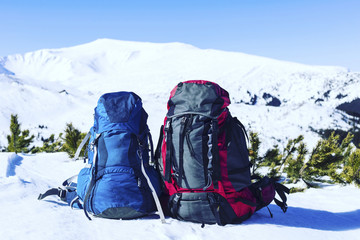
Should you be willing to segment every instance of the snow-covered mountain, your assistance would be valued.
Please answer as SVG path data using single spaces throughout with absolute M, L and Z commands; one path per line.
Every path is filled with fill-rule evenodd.
M 45 135 L 62 132 L 67 122 L 71 122 L 83 131 L 87 131 L 92 123 L 93 110 L 100 95 L 107 92 L 122 91 L 134 91 L 143 99 L 145 108 L 149 114 L 149 124 L 155 138 L 166 112 L 166 104 L 171 90 L 180 81 L 199 79 L 211 80 L 229 91 L 232 102 L 230 109 L 250 130 L 259 132 L 263 142 L 268 145 L 304 134 L 309 145 L 313 144 L 319 137 L 309 129 L 341 128 L 347 130 L 350 126 L 347 121 L 348 115 L 335 108 L 346 102 L 350 102 L 360 97 L 360 73 L 350 72 L 344 67 L 312 66 L 282 61 L 235 52 L 229 52 L 210 49 L 201 49 L 182 43 L 157 43 L 133 42 L 105 39 L 100 39 L 90 43 L 74 47 L 58 49 L 47 49 L 0 58 L 0 145 L 7 145 L 5 136 L 9 133 L 10 114 L 17 113 L 23 128 L 30 129 L 32 133 Z
M 149 125 L 155 139 L 166 112 L 166 104 L 171 90 L 178 82 L 193 79 L 203 79 L 213 81 L 229 91 L 232 102 L 230 109 L 245 125 L 250 130 L 259 132 L 265 147 L 304 134 L 306 142 L 311 146 L 319 137 L 309 129 L 334 128 L 349 129 L 346 113 L 335 108 L 339 106 L 352 114 L 359 114 L 360 73 L 349 72 L 346 68 L 336 67 L 311 66 L 249 55 L 241 53 L 199 49 L 182 43 L 159 44 L 101 39 L 94 42 L 69 48 L 40 50 L 22 55 L 13 55 L 0 58 L 0 146 L 7 145 L 6 136 L 9 132 L 10 114 L 18 114 L 23 129 L 30 129 L 33 134 L 46 136 L 63 131 L 67 122 L 71 122 L 83 131 L 87 131 L 93 122 L 93 110 L 100 95 L 107 92 L 122 91 L 134 91 L 143 98 L 145 108 L 149 114 Z M 208 225 L 204 228 L 197 224 L 167 218 L 167 224 L 161 224 L 156 215 L 130 221 L 111 221 L 104 219 L 88 221 L 81 210 L 73 210 L 55 196 L 43 201 L 37 201 L 38 194 L 52 187 L 59 186 L 64 179 L 79 172 L 84 163 L 71 161 L 65 153 L 39 154 L 26 154 L 0 153 L 0 217 L 0 239 L 124 239 L 219 239 L 219 235 L 231 239 L 245 238 L 250 239 L 264 238 L 271 239 L 322 239 L 358 239 L 360 226 L 358 219 L 360 215 L 358 201 L 360 193 L 354 186 L 328 186 L 321 189 L 310 189 L 303 193 L 290 194 L 288 198 L 289 208 L 285 215 L 274 204 L 269 205 L 275 217 L 270 219 L 267 209 L 263 208 L 242 224 L 224 226 Z

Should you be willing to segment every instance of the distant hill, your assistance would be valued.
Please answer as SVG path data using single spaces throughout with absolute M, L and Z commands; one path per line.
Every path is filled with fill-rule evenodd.
M 143 99 L 145 108 L 150 116 L 150 129 L 156 135 L 166 112 L 166 104 L 171 90 L 178 82 L 193 79 L 203 79 L 213 81 L 229 91 L 232 103 L 230 109 L 245 125 L 247 129 L 259 132 L 263 142 L 268 144 L 281 143 L 300 134 L 304 134 L 307 141 L 313 143 L 319 138 L 311 129 L 341 128 L 346 130 L 350 127 L 345 113 L 335 108 L 359 98 L 360 80 L 360 73 L 350 72 L 345 68 L 333 66 L 313 66 L 277 60 L 235 52 L 229 52 L 210 49 L 200 49 L 190 45 L 181 43 L 161 43 L 133 42 L 105 39 L 100 39 L 93 42 L 68 48 L 54 49 L 45 49 L 20 55 L 12 55 L 0 58 L 0 145 L 7 144 L 5 137 L 8 133 L 9 121 L 11 113 L 17 113 L 24 128 L 28 128 L 35 134 L 47 134 L 62 132 L 67 122 L 72 122 L 83 131 L 87 131 L 92 123 L 93 110 L 100 95 L 107 92 L 122 91 L 134 91 Z

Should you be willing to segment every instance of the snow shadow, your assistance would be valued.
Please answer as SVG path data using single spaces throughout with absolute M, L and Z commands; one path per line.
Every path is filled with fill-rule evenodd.
M 360 209 L 355 210 L 350 212 L 341 212 L 337 213 L 326 211 L 320 210 L 308 209 L 296 207 L 289 207 L 286 213 L 281 212 L 281 210 L 277 211 L 273 211 L 274 217 L 272 218 L 268 217 L 263 214 L 256 214 L 250 219 L 249 224 L 253 218 L 253 223 L 261 223 L 281 225 L 290 227 L 294 227 L 314 229 L 318 230 L 341 231 L 352 230 L 356 229 L 360 229 Z
M 8 163 L 6 171 L 6 177 L 14 176 L 16 175 L 15 168 L 16 170 L 16 166 L 20 166 L 22 162 L 23 159 L 24 158 L 14 153 L 8 157 Z
M 47 202 L 52 203 L 56 205 L 58 205 L 62 207 L 67 206 L 69 206 L 67 203 L 58 201 L 50 200 L 46 199 L 43 201 Z

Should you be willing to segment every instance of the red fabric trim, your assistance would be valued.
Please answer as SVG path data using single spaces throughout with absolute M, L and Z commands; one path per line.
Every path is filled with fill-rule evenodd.
M 178 85 L 176 85 L 172 90 L 170 93 L 170 95 L 169 99 L 170 99 L 174 96 L 176 91 L 178 87 Z
M 256 199 L 248 188 L 244 188 L 243 190 L 239 192 L 235 192 L 230 194 L 227 194 L 227 199 L 230 204 L 238 217 L 244 216 L 244 215 L 249 213 L 250 211 L 252 215 L 255 212 L 256 208 L 256 207 L 248 205 L 236 200 L 236 199 L 240 198 L 245 199 L 254 203 L 256 203 Z
M 218 136 L 218 145 L 220 162 L 221 178 L 221 180 L 224 190 L 225 193 L 229 193 L 237 191 L 235 189 L 229 180 L 228 176 L 227 157 L 226 135 L 226 131 L 224 131 L 219 135 Z M 225 127 L 226 118 L 230 115 L 229 114 L 228 110 L 226 110 L 219 116 L 218 120 L 219 128 L 221 128 Z

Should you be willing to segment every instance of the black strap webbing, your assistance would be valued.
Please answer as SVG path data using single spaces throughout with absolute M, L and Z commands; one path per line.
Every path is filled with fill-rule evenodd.
M 163 135 L 164 128 L 163 124 L 160 128 L 159 138 L 158 141 L 157 146 L 155 152 L 155 161 L 156 165 L 160 160 L 161 154 L 161 148 L 163 140 L 164 134 Z
M 56 195 L 60 197 L 62 199 L 60 200 L 66 201 L 66 190 L 59 188 L 53 188 L 48 190 L 44 193 L 42 194 L 39 194 L 38 199 L 39 200 L 41 200 L 47 197 L 52 195 Z
M 150 163 L 153 164 L 157 164 L 157 160 L 155 159 L 154 152 L 154 147 L 152 139 L 152 136 L 149 130 L 147 132 L 147 137 L 150 147 Z
M 185 131 L 186 130 L 185 128 L 187 121 L 187 117 L 183 117 L 181 120 L 181 123 L 179 135 L 179 158 L 178 175 L 177 182 L 178 186 L 181 186 L 182 182 L 183 175 L 184 169 L 184 156 L 183 158 L 184 153 L 184 149 Z
M 278 183 L 275 182 L 275 189 L 277 193 L 280 197 L 282 201 L 278 200 L 279 199 L 274 198 L 275 203 L 281 208 L 284 213 L 287 211 L 287 203 L 286 205 L 287 198 L 285 194 L 285 193 L 289 194 L 290 192 L 290 190 L 282 184 Z
M 213 194 L 208 194 L 208 199 L 211 210 L 213 213 L 215 218 L 218 225 L 222 226 L 226 225 L 221 221 L 220 212 L 220 203 L 215 197 Z
M 168 119 L 165 127 L 166 139 L 166 152 L 165 171 L 165 181 L 170 182 L 171 180 L 171 176 L 172 158 L 172 150 L 173 146 L 172 141 L 172 132 L 171 123 L 171 119 Z
M 65 180 L 62 184 L 62 186 L 66 187 L 70 186 L 73 181 L 74 183 L 74 181 L 77 177 L 79 175 L 75 175 Z
M 227 201 L 223 198 L 217 194 L 213 193 L 208 193 L 208 199 L 210 206 L 218 225 L 223 226 L 227 224 L 232 223 L 238 221 L 242 221 L 241 218 L 237 217 L 237 216 L 233 209 Z
M 212 148 L 213 146 L 212 153 L 213 157 L 212 160 L 213 174 L 212 178 L 213 182 L 215 188 L 218 188 L 218 181 L 221 181 L 221 171 L 219 154 L 218 141 L 218 123 L 217 119 L 213 119 L 215 120 L 212 120 L 212 135 L 213 133 L 212 140 Z
M 171 214 L 173 218 L 177 218 L 178 214 L 178 213 L 180 202 L 182 195 L 181 193 L 177 193 L 173 195 L 170 198 L 169 203 L 169 207 Z

